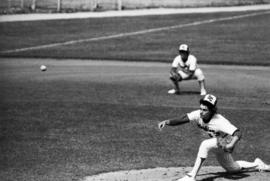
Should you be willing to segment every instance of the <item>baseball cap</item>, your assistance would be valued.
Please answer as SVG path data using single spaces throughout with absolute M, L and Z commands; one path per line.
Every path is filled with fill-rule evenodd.
M 204 96 L 200 101 L 200 103 L 208 105 L 212 107 L 216 107 L 217 101 L 217 97 L 211 94 L 208 94 Z
M 187 44 L 181 44 L 179 47 L 179 51 L 187 51 L 188 53 L 189 49 L 189 48 Z

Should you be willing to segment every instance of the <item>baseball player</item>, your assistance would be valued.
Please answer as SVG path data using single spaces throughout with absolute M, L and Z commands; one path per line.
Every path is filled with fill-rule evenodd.
M 200 101 L 200 109 L 191 112 L 183 115 L 182 117 L 174 119 L 170 119 L 162 121 L 158 125 L 161 130 L 166 126 L 172 126 L 181 125 L 187 123 L 195 123 L 199 128 L 203 130 L 209 134 L 210 138 L 205 140 L 201 143 L 193 169 L 184 177 L 177 181 L 196 181 L 196 176 L 200 169 L 203 163 L 207 158 L 210 151 L 216 155 L 217 160 L 220 164 L 226 171 L 231 173 L 243 171 L 253 169 L 260 171 L 270 171 L 270 166 L 265 164 L 261 159 L 257 158 L 253 162 L 241 161 L 235 161 L 232 156 L 232 153 L 237 143 L 241 138 L 241 131 L 227 120 L 227 119 L 217 112 L 217 98 L 213 95 L 207 93 Z
M 197 79 L 199 83 L 200 89 L 200 94 L 202 95 L 206 95 L 205 82 L 205 77 L 202 71 L 198 66 L 196 57 L 194 55 L 190 54 L 189 46 L 185 44 L 181 44 L 179 47 L 179 55 L 174 58 L 170 72 L 170 78 L 173 83 L 175 87 L 175 88 L 168 91 L 169 94 L 178 94 L 180 93 L 179 82 L 183 80 L 186 80 Z

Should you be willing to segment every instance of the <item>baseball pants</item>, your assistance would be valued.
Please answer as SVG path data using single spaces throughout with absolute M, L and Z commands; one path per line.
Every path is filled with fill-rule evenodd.
M 181 76 L 183 80 L 196 79 L 199 81 L 203 81 L 205 78 L 205 77 L 201 69 L 199 68 L 197 68 L 194 73 L 192 77 L 191 78 L 187 78 L 189 77 L 187 73 L 185 71 L 181 70 L 178 71 L 178 72 Z
M 212 138 L 203 141 L 200 146 L 198 154 L 198 157 L 203 158 L 207 158 L 210 151 L 214 153 L 215 153 L 217 160 L 219 163 L 226 171 L 231 172 L 238 172 L 242 169 L 240 164 L 239 163 L 239 162 L 234 160 L 231 153 L 225 151 L 218 147 L 217 142 L 217 138 Z

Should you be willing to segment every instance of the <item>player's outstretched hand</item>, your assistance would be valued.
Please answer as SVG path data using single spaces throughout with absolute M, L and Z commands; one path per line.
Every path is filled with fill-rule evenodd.
M 162 130 L 166 125 L 166 120 L 162 121 L 158 124 L 159 129 Z

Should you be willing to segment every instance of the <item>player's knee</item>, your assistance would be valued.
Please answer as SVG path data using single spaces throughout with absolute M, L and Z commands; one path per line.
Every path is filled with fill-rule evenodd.
M 211 147 L 211 143 L 210 145 L 208 140 L 204 140 L 203 142 L 202 140 L 202 144 L 201 142 L 200 148 L 206 149 L 210 149 Z
M 242 168 L 240 165 L 237 161 L 231 161 L 224 163 L 225 162 L 220 163 L 222 167 L 227 171 L 225 172 L 232 173 L 238 173 L 244 170 Z
M 200 69 L 198 69 L 194 72 L 196 73 L 194 74 L 198 81 L 204 81 L 205 79 L 205 77 L 203 73 Z
M 211 149 L 211 146 L 209 145 L 207 140 L 206 140 L 202 142 L 199 148 L 198 156 L 202 158 L 207 158 L 208 154 L 208 153 Z
M 203 82 L 205 79 L 205 77 L 204 76 L 201 76 L 197 77 L 197 79 L 199 82 Z

